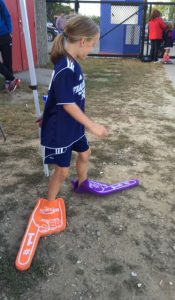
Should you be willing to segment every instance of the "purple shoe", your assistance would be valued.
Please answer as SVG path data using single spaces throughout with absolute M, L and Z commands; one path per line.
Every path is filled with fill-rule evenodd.
M 132 179 L 128 181 L 121 182 L 116 184 L 111 184 L 111 185 L 99 182 L 86 179 L 84 182 L 83 181 L 79 187 L 78 186 L 78 182 L 77 180 L 71 181 L 73 188 L 76 193 L 89 193 L 102 196 L 108 195 L 116 192 L 120 192 L 127 189 L 132 188 L 140 184 L 138 179 Z

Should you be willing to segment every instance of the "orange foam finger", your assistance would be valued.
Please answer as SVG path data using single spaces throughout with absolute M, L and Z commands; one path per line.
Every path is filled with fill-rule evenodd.
M 66 215 L 64 201 L 62 198 L 59 198 L 54 201 L 49 201 L 45 199 L 39 199 L 37 204 L 34 209 L 30 217 L 29 222 L 22 241 L 15 263 L 16 268 L 21 271 L 26 270 L 30 267 L 31 263 L 37 247 L 40 237 L 59 232 L 64 230 L 66 226 Z

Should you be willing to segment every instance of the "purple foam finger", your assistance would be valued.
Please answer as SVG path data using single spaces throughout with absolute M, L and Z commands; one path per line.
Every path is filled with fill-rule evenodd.
M 78 186 L 78 181 L 72 181 L 72 185 L 75 192 L 78 193 L 89 193 L 102 196 L 108 195 L 116 192 L 120 192 L 127 189 L 132 188 L 140 184 L 138 179 L 133 179 L 126 181 L 114 184 L 109 185 L 109 184 L 99 182 L 86 179 L 88 180 L 83 181 L 79 187 Z

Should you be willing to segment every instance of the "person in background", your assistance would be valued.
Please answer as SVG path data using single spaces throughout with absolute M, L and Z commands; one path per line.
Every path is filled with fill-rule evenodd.
M 168 23 L 165 30 L 163 35 L 164 43 L 164 50 L 163 61 L 166 62 L 170 62 L 170 51 L 173 46 L 173 34 L 172 29 L 173 31 L 173 25 L 172 23 Z
M 162 20 L 160 11 L 159 11 L 156 9 L 154 9 L 151 14 L 151 16 L 148 24 L 149 38 L 150 42 L 151 40 L 151 44 L 150 57 L 151 61 L 156 62 L 154 63 L 158 62 L 158 55 L 160 47 L 163 37 L 163 31 L 165 30 L 166 26 L 166 25 L 163 20 Z
M 71 12 L 65 16 L 65 21 L 66 21 L 75 16 L 76 16 L 76 13 L 75 12 Z
M 63 12 L 57 17 L 56 22 L 56 27 L 58 31 L 59 34 L 63 32 L 66 19 L 65 18 L 65 14 Z
M 41 143 L 45 148 L 45 158 L 44 163 L 54 165 L 54 172 L 50 178 L 48 189 L 48 196 L 47 200 L 54 201 L 69 172 L 72 150 L 78 153 L 76 166 L 78 181 L 78 186 L 87 179 L 88 166 L 88 162 L 90 154 L 89 144 L 85 135 L 85 128 L 96 136 L 102 138 L 107 135 L 107 131 L 105 127 L 92 121 L 85 113 L 85 86 L 84 75 L 77 60 L 84 60 L 98 41 L 99 39 L 99 28 L 91 19 L 85 16 L 76 15 L 67 21 L 63 33 L 59 35 L 55 38 L 51 53 L 51 60 L 54 65 L 54 70 L 53 72 L 43 116 L 41 131 Z
M 10 92 L 12 92 L 19 86 L 20 80 L 16 78 L 15 77 L 13 73 L 12 66 L 12 26 L 11 17 L 3 0 L 0 0 L 0 51 L 2 59 L 0 63 L 0 72 L 5 78 L 5 89 Z
M 173 27 L 172 32 L 173 44 L 175 41 L 175 23 L 173 23 Z

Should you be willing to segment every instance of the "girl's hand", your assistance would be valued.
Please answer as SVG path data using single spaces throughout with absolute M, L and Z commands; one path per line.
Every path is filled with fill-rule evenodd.
M 93 124 L 89 129 L 90 132 L 98 137 L 102 138 L 106 136 L 107 136 L 108 133 L 106 128 L 102 125 L 101 125 L 94 123 Z
M 73 103 L 74 104 L 67 104 L 63 106 L 64 110 L 69 114 L 76 120 L 87 128 L 90 132 L 98 137 L 102 137 L 100 138 L 107 136 L 107 129 L 102 125 L 98 125 L 100 124 L 95 123 L 85 115 L 85 113 L 81 111 L 81 110 L 77 105 Z
M 36 121 L 35 121 L 41 129 L 42 125 L 43 118 L 42 114 L 39 118 L 38 117 Z

